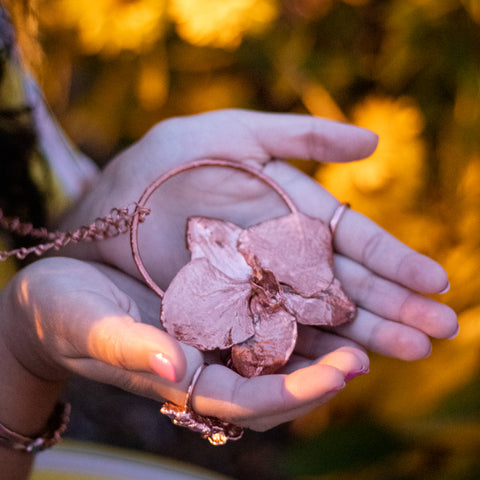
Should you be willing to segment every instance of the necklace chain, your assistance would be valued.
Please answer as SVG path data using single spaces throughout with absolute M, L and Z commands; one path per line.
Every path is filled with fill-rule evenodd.
M 0 251 L 0 261 L 4 261 L 10 257 L 14 257 L 22 259 L 31 254 L 39 256 L 51 249 L 57 250 L 71 243 L 78 243 L 84 241 L 100 240 L 114 237 L 127 232 L 130 228 L 134 218 L 138 217 L 138 222 L 143 223 L 146 216 L 150 213 L 150 209 L 139 205 L 135 203 L 133 207 L 117 208 L 113 208 L 107 216 L 98 218 L 90 225 L 83 226 L 71 232 L 49 231 L 45 227 L 35 228 L 31 223 L 23 223 L 17 218 L 5 217 L 2 210 L 0 208 L 0 228 L 6 231 L 22 236 L 27 236 L 41 240 L 48 240 L 44 243 L 40 243 L 31 247 L 22 247 L 6 251 Z

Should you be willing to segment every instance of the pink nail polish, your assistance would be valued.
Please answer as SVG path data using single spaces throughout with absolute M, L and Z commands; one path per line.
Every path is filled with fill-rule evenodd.
M 345 377 L 345 381 L 347 381 L 347 382 L 358 376 L 366 374 L 369 372 L 369 368 L 368 367 L 364 367 L 357 371 L 353 371 L 348 373 Z
M 154 371 L 162 377 L 168 380 L 175 382 L 177 381 L 177 375 L 174 367 L 171 361 L 162 353 L 156 354 L 150 354 L 150 364 Z

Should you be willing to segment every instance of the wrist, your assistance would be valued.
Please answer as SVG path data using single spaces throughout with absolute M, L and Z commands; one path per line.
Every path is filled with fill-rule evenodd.
M 27 453 L 36 453 L 51 447 L 60 441 L 62 435 L 66 430 L 70 417 L 70 404 L 61 403 L 57 403 L 52 414 L 43 430 L 34 436 L 27 437 L 12 430 L 0 423 L 0 447 Z
M 32 373 L 21 364 L 11 353 L 0 337 L 0 376 L 2 384 L 0 391 L 0 422 L 9 429 L 25 437 L 35 436 L 44 430 L 64 388 L 65 382 L 51 381 L 42 379 Z
M 43 434 L 48 438 L 53 437 L 48 431 L 48 423 L 63 388 L 63 383 L 57 382 L 49 382 L 38 378 L 21 365 L 6 347 L 0 335 L 0 377 L 1 381 L 0 394 L 0 423 L 9 430 L 2 429 L 4 441 L 0 443 L 0 464 L 2 468 L 2 478 L 20 480 L 29 479 L 35 448 L 22 450 L 11 448 L 10 441 L 12 437 L 8 431 L 12 431 L 23 437 L 36 437 Z M 32 447 L 40 446 L 44 441 L 34 441 Z M 26 441 L 27 445 L 33 442 Z M 14 439 L 18 440 L 15 435 Z

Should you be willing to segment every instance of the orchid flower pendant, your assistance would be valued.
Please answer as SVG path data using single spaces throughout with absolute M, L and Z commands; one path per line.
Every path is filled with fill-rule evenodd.
M 321 220 L 295 211 L 289 215 L 269 220 L 245 229 L 225 221 L 206 217 L 190 217 L 187 226 L 187 245 L 191 253 L 191 261 L 178 272 L 165 292 L 162 304 L 161 321 L 165 329 L 179 341 L 205 351 L 230 349 L 232 366 L 239 374 L 249 377 L 275 372 L 287 362 L 295 347 L 297 336 L 297 324 L 322 326 L 335 326 L 352 320 L 356 314 L 356 307 L 346 295 L 333 272 L 333 259 L 332 240 L 328 225 Z

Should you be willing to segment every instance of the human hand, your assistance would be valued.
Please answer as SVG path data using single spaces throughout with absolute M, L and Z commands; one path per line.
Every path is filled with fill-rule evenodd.
M 40 432 L 45 432 L 48 420 L 69 377 L 76 373 L 93 379 L 110 383 L 140 394 L 151 394 L 155 379 L 168 378 L 181 380 L 186 370 L 185 356 L 179 344 L 165 333 L 151 326 L 138 323 L 139 313 L 136 304 L 97 269 L 77 260 L 56 258 L 38 261 L 19 272 L 0 292 L 0 376 L 2 383 L 0 390 L 0 424 L 21 435 L 36 438 Z M 29 478 L 33 456 L 14 448 L 4 448 L 3 440 L 0 444 L 0 463 L 2 467 L 1 478 L 16 479 Z M 153 374 L 152 365 L 159 374 Z M 166 357 L 170 363 L 162 362 Z
M 144 394 L 143 377 L 153 370 L 150 364 L 160 365 L 153 357 L 159 354 L 159 359 L 164 359 L 163 369 L 157 368 L 157 373 L 170 381 L 179 381 L 184 377 L 186 369 L 186 357 L 179 343 L 162 330 L 141 322 L 141 314 L 137 302 L 115 285 L 112 280 L 92 264 L 68 258 L 52 258 L 40 260 L 22 269 L 2 291 L 1 300 L 2 321 L 0 326 L 1 335 L 12 355 L 35 376 L 53 382 L 62 382 L 77 374 L 99 381 L 110 383 L 139 394 Z M 149 301 L 142 304 L 143 314 L 148 316 L 149 312 L 160 307 L 158 299 L 153 306 L 151 295 Z M 132 282 L 129 287 L 134 291 L 137 282 Z M 133 371 L 144 374 L 133 375 Z
M 2 320 L 0 331 L 6 350 L 0 350 L 3 359 L 7 350 L 16 361 L 18 369 L 1 370 L 8 362 L 0 362 L 3 388 L 0 398 L 2 421 L 9 421 L 7 404 L 12 398 L 4 392 L 16 392 L 23 402 L 32 396 L 20 395 L 32 378 L 42 382 L 41 395 L 52 396 L 73 373 L 163 402 L 165 398 L 181 406 L 194 371 L 206 360 L 202 353 L 190 347 L 181 346 L 164 332 L 151 325 L 158 322 L 159 300 L 149 289 L 136 280 L 112 268 L 65 258 L 52 258 L 38 261 L 22 270 L 4 289 L 1 296 Z M 249 379 L 245 379 L 223 365 L 212 365 L 206 368 L 199 379 L 193 398 L 193 407 L 197 413 L 216 417 L 257 430 L 265 430 L 294 418 L 329 400 L 349 379 L 368 370 L 368 358 L 360 348 L 347 340 L 335 337 L 333 341 L 326 340 L 334 335 L 326 334 L 322 342 L 309 345 L 307 337 L 298 344 L 296 351 L 282 373 Z M 169 360 L 171 368 L 156 359 L 157 352 Z M 37 407 L 41 401 L 39 392 L 32 400 Z M 37 411 L 33 405 L 27 412 Z
M 339 202 L 313 180 L 280 159 L 290 157 L 333 162 L 346 162 L 366 157 L 375 150 L 377 139 L 374 134 L 364 129 L 308 116 L 270 114 L 232 110 L 227 110 L 189 117 L 172 119 L 157 125 L 139 142 L 110 163 L 92 192 L 81 204 L 65 225 L 70 228 L 92 221 L 92 216 L 105 215 L 113 206 L 121 206 L 137 200 L 152 181 L 171 167 L 193 160 L 217 158 L 254 165 L 279 183 L 288 193 L 301 211 L 329 222 Z M 436 262 L 410 249 L 359 213 L 349 210 L 344 216 L 335 235 L 335 270 L 346 291 L 360 308 L 355 321 L 335 329 L 336 333 L 347 337 L 373 351 L 408 360 L 418 359 L 428 355 L 431 347 L 429 336 L 443 338 L 452 336 L 457 328 L 456 316 L 450 308 L 423 295 L 442 292 L 448 284 L 446 273 Z M 278 197 L 256 179 L 224 169 L 208 168 L 184 173 L 164 184 L 152 197 L 148 205 L 152 212 L 140 230 L 140 248 L 150 276 L 164 289 L 178 270 L 190 258 L 184 242 L 186 218 L 194 214 L 227 219 L 243 227 L 286 213 L 285 207 Z M 139 276 L 131 255 L 128 239 L 125 236 L 70 248 L 69 254 L 109 263 L 134 276 Z

